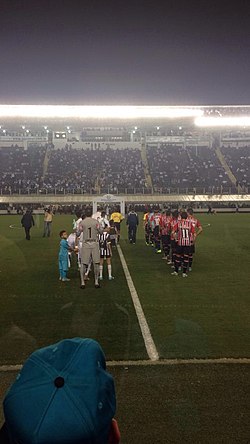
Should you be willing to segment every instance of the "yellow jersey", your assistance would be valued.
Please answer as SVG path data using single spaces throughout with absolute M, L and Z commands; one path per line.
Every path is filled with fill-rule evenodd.
M 116 223 L 120 223 L 124 218 L 121 213 L 117 212 L 115 212 L 111 214 L 111 218 L 110 219 L 114 221 Z

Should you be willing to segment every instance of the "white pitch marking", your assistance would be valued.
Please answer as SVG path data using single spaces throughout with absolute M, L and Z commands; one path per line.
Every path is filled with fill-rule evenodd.
M 227 365 L 231 364 L 232 365 L 237 364 L 250 365 L 250 358 L 227 358 L 201 358 L 179 359 L 164 359 L 155 361 L 147 360 L 143 360 L 111 361 L 107 361 L 107 367 L 136 366 L 161 366 L 191 365 L 211 365 L 220 364 Z M 15 365 L 4 365 L 0 366 L 0 372 L 21 371 L 23 364 L 17 364 Z
M 13 224 L 9 226 L 9 228 L 14 229 L 22 229 L 22 227 L 19 227 Z
M 117 248 L 128 285 L 136 313 L 142 334 L 147 352 L 149 357 L 151 361 L 155 361 L 159 360 L 159 356 L 154 342 L 146 319 L 143 310 L 136 290 L 125 260 L 121 247 L 117 244 Z

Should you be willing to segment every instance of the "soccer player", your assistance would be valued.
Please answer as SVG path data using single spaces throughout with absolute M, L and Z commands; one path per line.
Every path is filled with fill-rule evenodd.
M 80 223 L 79 228 L 82 233 L 81 263 L 80 274 L 81 280 L 81 284 L 80 288 L 85 289 L 85 283 L 84 279 L 90 259 L 92 259 L 94 266 L 94 270 L 95 288 L 100 288 L 100 285 L 98 281 L 99 277 L 100 257 L 99 243 L 98 238 L 98 234 L 102 232 L 99 222 L 91 217 L 92 215 L 92 210 L 89 208 L 87 208 L 85 213 L 86 215 L 85 219 Z
M 71 234 L 67 237 L 67 241 L 68 245 L 70 248 L 68 252 L 68 264 L 70 268 L 72 264 L 72 252 L 75 251 L 77 255 L 78 247 L 76 245 L 76 234 L 74 231 L 73 233 L 69 233 Z
M 103 232 L 98 235 L 99 240 L 100 254 L 100 270 L 99 279 L 103 281 L 103 267 L 104 261 L 106 258 L 108 273 L 108 279 L 113 281 L 114 277 L 112 275 L 112 270 L 111 259 L 112 255 L 111 242 L 109 232 L 109 228 L 110 227 L 106 226 Z
M 81 213 L 79 210 L 77 213 L 76 211 L 77 220 L 75 221 L 73 221 L 73 230 L 75 231 L 76 235 L 76 240 L 75 244 L 78 249 L 77 255 L 78 263 L 78 267 L 80 271 L 81 263 L 81 258 L 82 240 L 82 235 L 81 237 L 82 232 L 80 230 L 80 223 L 84 220 L 85 216 L 86 218 L 85 213 Z
M 119 208 L 117 207 L 115 212 L 112 213 L 110 219 L 113 220 L 115 226 L 117 231 L 117 243 L 119 243 L 120 237 L 120 225 L 122 221 L 124 218 L 124 216 L 119 212 Z
M 170 243 L 171 223 L 171 219 L 172 221 L 171 215 L 171 211 L 167 210 L 162 213 L 160 221 L 160 228 L 162 247 L 164 255 L 162 259 L 166 259 L 165 260 L 169 259 L 170 249 Z
M 152 221 L 153 236 L 154 238 L 155 252 L 157 253 L 161 253 L 161 242 L 160 225 L 161 215 L 159 209 L 155 209 L 153 214 Z
M 76 214 L 77 220 L 74 219 L 73 222 L 73 227 L 74 231 L 78 232 L 79 230 L 79 225 L 82 220 L 83 220 L 81 211 L 77 210 L 75 214 Z
M 116 248 L 117 242 L 117 231 L 113 220 L 110 220 L 109 222 L 110 226 L 109 230 L 109 234 L 111 242 L 111 246 L 115 248 Z
M 182 274 L 183 278 L 189 277 L 188 276 L 189 261 L 190 247 L 193 239 L 195 241 L 195 229 L 192 223 L 188 218 L 187 212 L 183 211 L 181 214 L 181 219 L 177 221 L 172 231 L 173 236 L 177 239 L 177 243 L 175 257 L 174 265 L 175 269 L 171 274 L 177 277 L 180 266 L 182 266 Z
M 195 229 L 195 239 L 192 239 L 191 246 L 190 245 L 189 264 L 189 271 L 192 271 L 193 255 L 195 252 L 195 240 L 197 237 L 203 230 L 202 226 L 199 220 L 194 216 L 192 207 L 191 209 L 190 207 L 187 211 L 189 221 L 190 219 Z
M 105 211 L 101 211 L 101 216 L 97 219 L 100 225 L 103 229 L 106 227 L 110 227 L 110 223 L 109 222 Z
M 170 245 L 171 249 L 170 258 L 168 262 L 168 264 L 172 265 L 172 268 L 174 268 L 175 258 L 177 243 L 177 241 L 175 235 L 174 229 L 178 220 L 179 216 L 179 214 L 178 210 L 174 210 L 172 213 L 172 217 L 170 223 Z
M 81 260 L 82 244 L 83 234 L 80 230 L 78 225 L 77 239 L 78 255 L 78 260 L 79 270 L 81 270 Z M 91 270 L 92 262 L 92 257 L 90 257 L 89 262 L 87 268 L 87 270 L 85 270 L 84 277 L 84 281 L 88 281 L 89 279 L 89 274 Z M 83 212 L 81 220 L 84 220 L 86 216 Z

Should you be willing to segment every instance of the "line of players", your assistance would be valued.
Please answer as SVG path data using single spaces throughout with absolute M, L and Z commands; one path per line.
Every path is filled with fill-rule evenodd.
M 167 263 L 174 269 L 170 275 L 177 276 L 181 270 L 183 278 L 188 277 L 188 272 L 192 271 L 193 255 L 195 252 L 195 244 L 197 237 L 203 230 L 200 221 L 194 216 L 193 209 L 189 208 L 189 209 L 180 211 L 176 210 L 172 211 L 168 210 L 161 212 L 157 209 L 149 213 L 150 212 L 144 214 L 144 224 L 146 245 L 154 247 L 157 254 L 163 253 L 164 255 L 162 259 L 167 260 Z

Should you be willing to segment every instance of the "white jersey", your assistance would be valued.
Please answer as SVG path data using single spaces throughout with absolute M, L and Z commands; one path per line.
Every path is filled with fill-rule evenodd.
M 96 220 L 99 220 L 101 217 L 101 213 L 102 212 L 98 211 L 92 215 L 92 218 Z
M 105 229 L 107 226 L 109 229 L 110 225 L 109 222 L 107 218 L 108 217 L 101 217 L 98 219 L 99 225 L 100 223 L 101 228 Z
M 73 249 L 75 248 L 76 242 L 76 235 L 75 233 L 71 233 L 68 237 L 67 240 L 69 247 L 71 247 Z
M 82 221 L 82 218 L 81 217 L 79 218 L 75 221 L 74 219 L 73 229 L 77 232 L 79 231 L 79 226 Z

